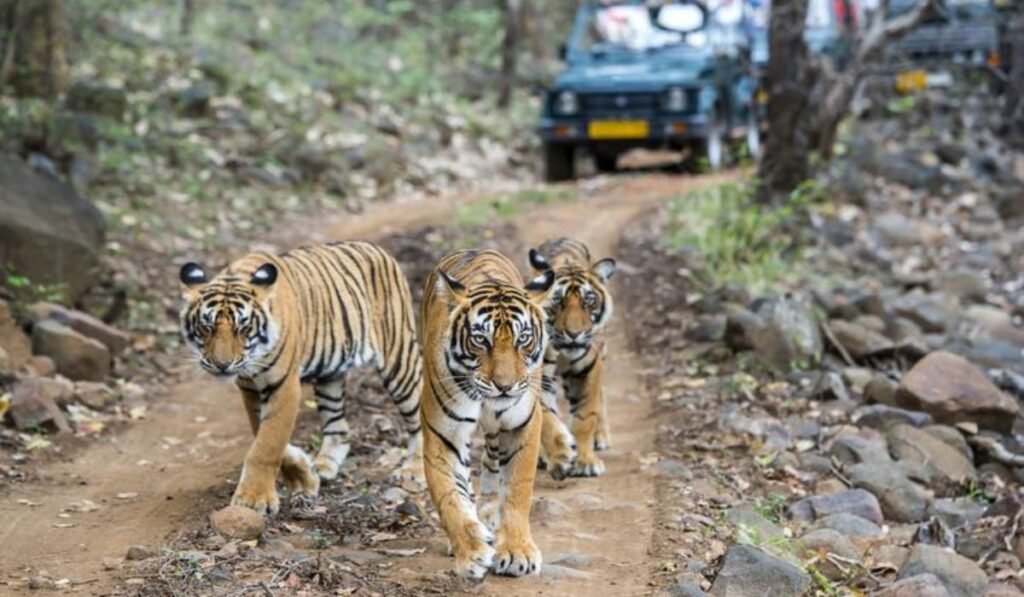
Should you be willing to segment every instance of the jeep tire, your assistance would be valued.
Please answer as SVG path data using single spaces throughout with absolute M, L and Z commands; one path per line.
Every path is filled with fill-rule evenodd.
M 618 154 L 612 153 L 594 153 L 594 162 L 598 171 L 602 173 L 611 173 L 617 171 Z
M 544 179 L 548 182 L 559 182 L 571 180 L 575 177 L 575 147 L 571 145 L 550 143 L 545 143 L 543 147 L 544 161 Z

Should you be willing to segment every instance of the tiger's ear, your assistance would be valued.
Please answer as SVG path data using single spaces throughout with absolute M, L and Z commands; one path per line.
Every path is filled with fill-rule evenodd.
M 529 252 L 529 257 L 530 265 L 537 271 L 542 272 L 551 269 L 551 265 L 541 253 L 535 248 L 531 248 Z
M 267 287 L 271 286 L 276 282 L 278 275 L 278 269 L 273 263 L 265 263 L 255 270 L 251 276 L 250 281 L 254 286 Z
M 548 292 L 551 288 L 555 280 L 555 274 L 553 270 L 548 269 L 532 279 L 525 285 L 525 289 L 532 300 L 537 303 L 542 303 L 546 297 Z
M 461 282 L 452 277 L 442 270 L 438 270 L 438 274 L 436 282 L 436 291 L 439 297 L 446 301 L 450 309 L 466 300 L 466 288 Z
M 599 277 L 602 282 L 607 282 L 612 277 L 616 270 L 617 265 L 615 260 L 611 258 L 605 258 L 594 264 L 592 268 L 592 272 Z
M 196 289 L 208 282 L 208 277 L 203 267 L 196 263 L 192 262 L 188 262 L 181 267 L 179 271 L 179 280 L 181 285 L 182 293 L 185 298 L 190 298 Z

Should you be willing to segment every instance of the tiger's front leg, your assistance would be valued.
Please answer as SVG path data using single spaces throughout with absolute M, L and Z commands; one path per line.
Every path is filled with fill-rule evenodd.
M 602 383 L 604 359 L 602 349 L 596 345 L 591 347 L 591 354 L 580 360 L 576 366 L 568 369 L 562 374 L 567 398 L 570 403 L 573 417 L 572 432 L 576 442 L 578 455 L 569 475 L 579 477 L 601 476 L 605 471 L 605 465 L 594 451 L 600 437 L 604 412 L 604 396 Z M 604 437 L 607 442 L 607 432 L 605 427 Z
M 423 408 L 423 450 L 426 480 L 431 498 L 450 543 L 455 559 L 455 570 L 459 576 L 481 580 L 492 564 L 495 551 L 491 545 L 494 541 L 493 534 L 479 520 L 473 498 L 470 476 L 470 441 L 475 425 L 476 416 L 468 416 L 474 423 L 459 423 L 445 417 L 445 413 L 432 413 Z M 427 395 L 429 390 L 424 390 L 424 401 L 436 399 Z M 437 420 L 431 421 L 433 414 Z
M 232 505 L 247 507 L 261 513 L 276 514 L 279 509 L 279 500 L 276 489 L 277 472 L 285 460 L 285 453 L 296 421 L 301 394 L 299 377 L 290 374 L 270 396 L 242 390 L 251 423 L 255 414 L 259 421 L 255 439 L 245 458 L 241 478 L 232 499 Z M 259 402 L 253 404 L 254 399 Z
M 576 460 L 576 442 L 559 415 L 558 409 L 554 365 L 550 369 L 546 361 L 542 385 L 541 406 L 543 417 L 541 440 L 542 449 L 551 475 L 555 480 L 560 480 L 569 475 Z
M 539 573 L 542 563 L 542 555 L 532 538 L 530 523 L 530 515 L 537 460 L 540 449 L 543 415 L 539 401 L 535 400 L 527 424 L 498 432 L 497 451 L 498 477 L 504 484 L 499 492 L 497 513 L 499 520 L 493 570 L 498 574 L 513 576 Z

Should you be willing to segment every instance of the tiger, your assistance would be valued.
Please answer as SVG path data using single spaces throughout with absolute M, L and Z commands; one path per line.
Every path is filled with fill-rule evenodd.
M 610 436 L 606 402 L 602 383 L 606 345 L 602 332 L 612 315 L 614 304 L 606 286 L 616 270 L 616 261 L 610 258 L 593 261 L 586 244 L 565 237 L 549 240 L 529 252 L 530 264 L 536 272 L 554 272 L 555 280 L 546 305 L 546 322 L 552 338 L 544 357 L 543 389 L 542 404 L 544 411 L 543 450 L 548 462 L 544 460 L 553 478 L 600 476 L 605 472 L 605 465 L 595 452 L 609 448 Z M 572 416 L 571 435 L 560 417 L 557 406 L 557 383 L 560 379 Z
M 274 515 L 280 507 L 275 481 L 279 468 L 285 485 L 295 497 L 316 498 L 321 482 L 335 479 L 350 450 L 343 388 L 346 373 L 355 366 L 373 365 L 382 377 L 385 388 L 403 418 L 408 437 L 407 456 L 399 473 L 422 480 L 422 453 L 419 406 L 423 369 L 409 287 L 396 261 L 380 247 L 366 242 L 340 242 L 299 248 L 279 255 L 256 251 L 237 260 L 211 278 L 200 264 L 188 262 L 179 271 L 184 304 L 180 314 L 182 337 L 203 370 L 219 378 L 233 378 L 241 394 L 255 440 L 248 451 L 231 504 Z M 322 426 L 322 442 L 314 462 L 303 450 L 289 443 L 299 410 L 303 385 L 312 385 Z
M 539 404 L 544 353 L 547 341 L 542 303 L 555 278 L 553 272 L 546 272 L 524 285 L 520 272 L 506 257 L 490 249 L 456 252 L 442 259 L 428 278 L 421 306 L 421 319 L 425 375 L 423 395 L 421 399 L 425 471 L 428 490 L 453 552 L 457 575 L 478 580 L 490 570 L 499 575 L 516 576 L 539 573 L 543 558 L 532 538 L 529 517 L 540 442 L 542 415 Z M 483 430 L 485 449 L 481 459 L 480 507 L 477 511 L 470 479 L 470 439 L 477 426 Z

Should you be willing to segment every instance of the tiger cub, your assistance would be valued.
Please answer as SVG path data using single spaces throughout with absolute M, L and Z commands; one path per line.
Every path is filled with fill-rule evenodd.
M 253 253 L 236 261 L 211 278 L 199 264 L 186 263 L 179 272 L 185 304 L 181 312 L 182 335 L 203 369 L 217 377 L 232 378 L 240 390 L 255 439 L 246 457 L 232 504 L 275 514 L 280 504 L 274 483 L 280 468 L 285 485 L 296 494 L 316 496 L 320 480 L 335 478 L 350 449 L 343 391 L 345 373 L 353 367 L 372 364 L 382 374 L 384 385 L 404 419 L 409 438 L 404 474 L 423 475 L 419 409 L 422 380 L 422 358 L 416 336 L 412 303 L 407 283 L 396 261 L 381 248 L 366 242 L 343 242 L 300 248 L 280 255 Z M 315 462 L 289 442 L 299 410 L 302 384 L 313 385 L 322 425 L 323 441 Z
M 421 398 L 426 479 L 429 491 L 454 554 L 456 571 L 461 577 L 482 578 L 490 568 L 497 574 L 516 576 L 540 572 L 542 557 L 531 536 L 529 517 L 540 442 L 542 416 L 539 401 L 546 335 L 541 304 L 555 277 L 550 271 L 524 285 L 521 275 L 510 261 L 497 252 L 485 250 L 454 253 L 442 259 L 426 283 L 421 315 L 425 368 L 424 394 Z M 481 507 L 477 513 L 470 478 L 470 439 L 477 426 L 483 429 L 485 442 L 480 483 Z
M 612 300 L 606 285 L 616 270 L 616 262 L 608 257 L 594 262 L 587 247 L 581 242 L 566 238 L 551 239 L 530 252 L 530 263 L 537 272 L 554 272 L 555 279 L 546 307 L 546 316 L 552 339 L 544 357 L 543 404 L 545 416 L 543 439 L 544 451 L 552 476 L 559 479 L 569 476 L 598 476 L 604 474 L 605 466 L 595 453 L 609 447 L 609 429 L 602 380 L 606 347 L 602 331 L 612 315 Z M 558 415 L 556 385 L 559 378 L 573 418 L 571 436 Z

